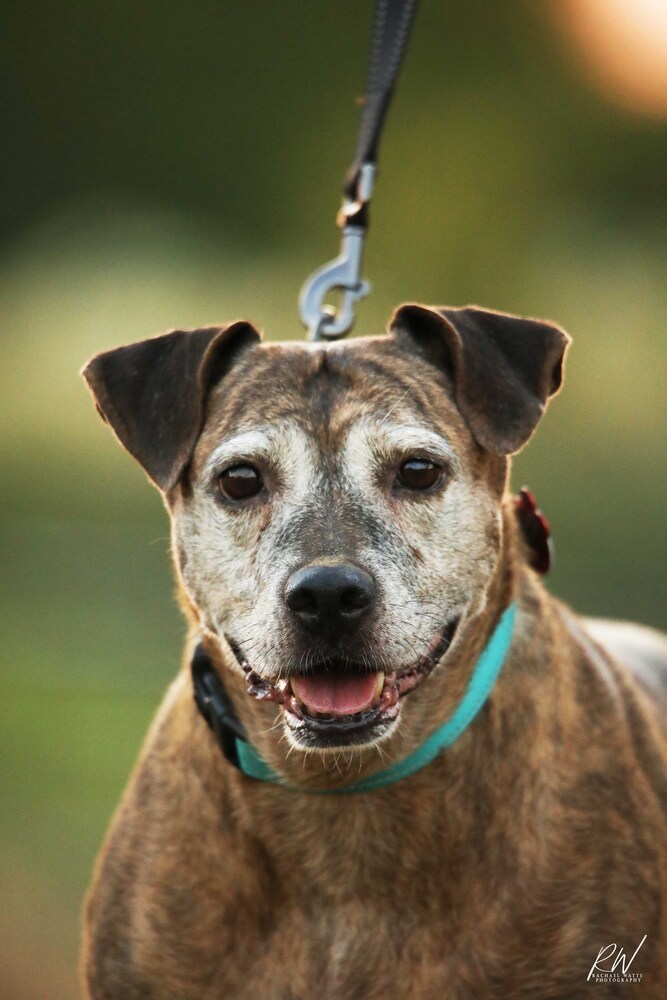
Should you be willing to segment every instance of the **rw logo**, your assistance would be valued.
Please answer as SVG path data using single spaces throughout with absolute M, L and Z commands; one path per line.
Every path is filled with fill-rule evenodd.
M 641 973 L 630 971 L 635 958 L 646 940 L 648 935 L 644 935 L 631 957 L 628 957 L 620 946 L 614 943 L 601 947 L 588 975 L 587 981 L 604 982 L 640 982 L 642 977 Z

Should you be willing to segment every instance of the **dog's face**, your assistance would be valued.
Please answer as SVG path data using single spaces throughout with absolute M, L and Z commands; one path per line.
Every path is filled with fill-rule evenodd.
M 566 336 L 552 326 L 477 310 L 435 311 L 405 306 L 395 317 L 390 336 L 329 345 L 259 344 L 252 328 L 240 323 L 227 330 L 173 334 L 101 356 L 86 371 L 104 416 L 166 494 L 172 518 L 174 550 L 184 587 L 206 630 L 228 643 L 253 695 L 278 702 L 292 744 L 309 749 L 369 744 L 388 735 L 397 724 L 403 699 L 443 661 L 461 619 L 482 610 L 501 546 L 500 502 L 506 475 L 506 456 L 529 438 L 549 394 L 558 388 Z
M 175 548 L 183 582 L 207 629 L 227 638 L 240 664 L 254 674 L 259 693 L 270 684 L 280 695 L 290 738 L 307 746 L 368 741 L 389 731 L 397 719 L 401 693 L 424 675 L 445 651 L 460 617 L 483 597 L 498 554 L 503 461 L 480 451 L 446 389 L 446 376 L 391 340 L 379 339 L 327 346 L 271 345 L 250 351 L 210 394 L 207 418 L 194 452 L 186 491 L 176 490 L 171 502 Z

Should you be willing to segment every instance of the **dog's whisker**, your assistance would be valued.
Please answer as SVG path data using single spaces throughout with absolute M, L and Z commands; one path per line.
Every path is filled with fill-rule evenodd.
M 281 730 L 283 727 L 282 718 L 278 717 L 271 726 L 265 729 L 257 731 L 258 735 L 267 735 L 273 732 Z
M 383 763 L 388 763 L 391 759 L 390 755 L 387 752 L 379 743 L 375 743 L 375 748 Z

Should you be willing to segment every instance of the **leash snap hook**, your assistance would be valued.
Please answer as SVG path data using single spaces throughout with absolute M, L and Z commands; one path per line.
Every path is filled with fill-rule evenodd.
M 370 162 L 362 165 L 348 191 L 338 217 L 338 225 L 342 232 L 341 249 L 339 256 L 316 270 L 305 282 L 299 295 L 299 306 L 302 322 L 309 332 L 308 339 L 315 341 L 326 339 L 335 340 L 344 336 L 354 324 L 354 304 L 370 293 L 370 283 L 361 278 L 364 240 L 367 230 L 366 208 L 371 198 L 376 169 L 375 164 Z M 337 307 L 326 304 L 327 296 L 334 290 L 342 291 L 342 303 Z
M 354 323 L 354 304 L 370 292 L 370 284 L 361 278 L 361 269 L 365 228 L 357 225 L 345 225 L 342 230 L 341 252 L 338 257 L 319 268 L 304 282 L 299 299 L 300 316 L 309 333 L 307 338 L 315 341 L 324 339 L 335 340 L 344 336 Z M 326 304 L 326 300 L 332 290 L 341 290 L 343 294 L 340 306 L 336 307 Z

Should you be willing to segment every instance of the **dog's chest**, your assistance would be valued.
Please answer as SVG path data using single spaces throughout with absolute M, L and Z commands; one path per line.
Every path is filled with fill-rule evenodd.
M 163 886 L 150 928 L 142 921 L 146 949 L 136 953 L 138 981 L 160 984 L 160 996 L 189 1000 L 318 1000 L 468 1000 L 471 996 L 492 1000 L 576 997 L 588 970 L 591 932 L 581 915 L 567 905 L 556 914 L 557 902 L 535 883 L 531 889 L 516 869 L 500 880 L 498 865 L 477 870 L 473 879 L 463 879 L 446 863 L 419 864 L 407 845 L 394 856 L 393 872 L 380 845 L 369 854 L 337 837 L 334 823 L 331 839 L 312 838 L 309 858 L 298 845 L 285 868 L 259 847 L 234 853 L 228 844 L 217 866 L 212 855 L 205 871 L 193 872 L 186 893 Z M 638 928 L 614 923 L 629 941 Z M 522 899 L 522 918 L 517 919 L 516 899 Z M 565 898 L 575 898 L 576 888 L 569 885 Z M 545 967 L 544 954 L 552 959 Z
M 229 993 L 239 997 L 275 997 L 281 1000 L 321 997 L 333 1000 L 384 1000 L 436 996 L 435 981 L 440 983 L 439 996 L 446 1000 L 443 990 L 443 967 L 438 971 L 431 954 L 428 962 L 424 962 L 425 944 L 428 953 L 428 931 L 424 928 L 405 928 L 404 915 L 383 909 L 378 902 L 350 901 L 331 910 L 293 909 L 277 915 L 275 930 L 267 936 L 262 934 L 256 937 L 253 958 L 249 963 L 247 954 L 238 956 L 237 975 Z M 423 976 L 427 964 L 429 974 Z
M 169 974 L 165 968 L 165 940 L 162 936 L 160 969 L 152 970 L 151 980 L 172 985 L 173 991 L 166 994 L 184 1000 L 258 1000 L 466 1000 L 472 996 L 492 1000 L 575 997 L 577 984 L 585 978 L 585 953 L 578 947 L 571 953 L 571 962 L 550 970 L 541 963 L 539 941 L 529 942 L 512 932 L 508 919 L 492 927 L 481 915 L 477 925 L 460 912 L 455 922 L 446 913 L 415 914 L 414 906 L 406 907 L 387 890 L 369 899 L 349 899 L 332 907 L 323 900 L 286 898 L 253 911 L 223 914 L 215 932 L 217 948 L 194 937 L 188 941 L 181 935 L 170 952 L 179 959 Z M 424 884 L 423 891 L 428 892 L 438 888 Z M 303 885 L 303 896 L 308 897 L 308 886 Z
M 454 971 L 446 927 L 417 924 L 412 916 L 378 900 L 351 900 L 332 909 L 284 904 L 278 909 L 257 913 L 255 925 L 230 921 L 220 928 L 216 968 L 212 968 L 210 947 L 205 949 L 186 973 L 182 961 L 175 978 L 193 990 L 192 999 L 233 997 L 237 1000 L 315 1000 L 431 1000 L 452 1000 L 464 994 L 450 988 Z

